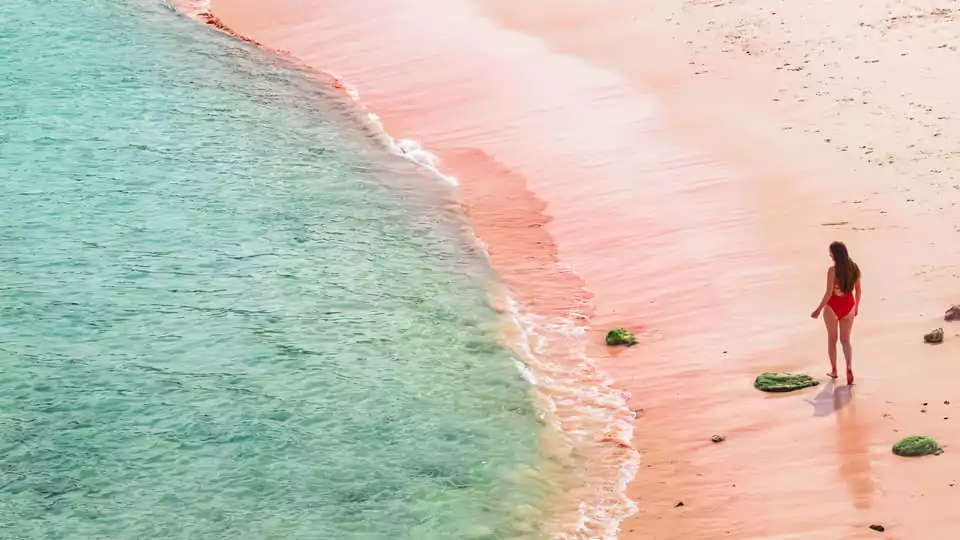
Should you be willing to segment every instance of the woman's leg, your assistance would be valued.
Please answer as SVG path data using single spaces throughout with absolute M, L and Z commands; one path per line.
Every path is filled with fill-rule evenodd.
M 841 344 L 846 365 L 847 379 L 848 384 L 853 384 L 853 360 L 851 338 L 852 330 L 855 318 L 852 312 L 839 321 L 839 339 Z
M 828 344 L 828 353 L 831 369 L 828 375 L 832 378 L 837 378 L 837 351 L 838 329 L 838 320 L 835 314 L 828 305 L 823 311 L 823 319 L 826 326 Z

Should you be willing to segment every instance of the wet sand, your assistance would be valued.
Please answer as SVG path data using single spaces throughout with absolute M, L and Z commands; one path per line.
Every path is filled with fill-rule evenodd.
M 360 91 L 364 105 L 378 114 L 390 135 L 419 140 L 441 159 L 441 170 L 461 179 L 465 208 L 498 271 L 526 304 L 541 313 L 566 313 L 575 305 L 587 305 L 591 355 L 626 393 L 636 414 L 634 447 L 643 454 L 640 469 L 628 491 L 639 511 L 620 525 L 622 539 L 803 538 L 957 538 L 960 524 L 951 517 L 958 455 L 950 449 L 960 437 L 960 397 L 952 384 L 960 374 L 960 326 L 942 322 L 943 310 L 960 299 L 960 191 L 957 119 L 960 115 L 960 57 L 953 5 L 918 1 L 856 6 L 817 2 L 773 6 L 759 1 L 656 1 L 639 8 L 624 2 L 548 1 L 454 0 L 429 6 L 410 0 L 374 2 L 216 0 L 213 11 L 226 26 L 319 69 L 332 70 Z M 791 370 L 821 376 L 827 370 L 822 323 L 808 318 L 822 293 L 828 242 L 843 239 L 864 270 L 864 303 L 855 330 L 857 387 L 830 384 L 786 396 L 766 396 L 753 390 L 751 380 L 760 371 Z M 905 461 L 890 454 L 891 443 L 911 433 L 935 436 L 948 451 L 940 457 Z M 619 325 L 638 330 L 642 342 L 635 348 L 611 351 L 601 345 L 606 330 Z M 945 345 L 925 346 L 921 334 L 940 325 L 948 332 Z M 519 201 L 539 216 L 528 223 L 515 211 Z M 544 235 L 517 234 L 523 226 L 542 228 Z M 715 432 L 728 436 L 722 445 L 709 442 Z M 867 529 L 872 522 L 886 526 L 884 535 Z M 491 194 L 502 194 L 502 210 L 490 202 Z

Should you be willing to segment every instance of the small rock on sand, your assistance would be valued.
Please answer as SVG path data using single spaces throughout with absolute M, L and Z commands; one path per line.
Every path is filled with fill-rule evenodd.
M 924 335 L 924 342 L 934 344 L 942 343 L 944 339 L 944 333 L 942 328 L 938 328 Z
M 715 443 L 719 443 L 725 441 L 725 436 L 718 434 L 714 434 L 711 438 L 712 442 Z
M 788 392 L 818 385 L 820 382 L 806 374 L 778 373 L 767 372 L 769 373 L 763 373 L 756 378 L 754 385 L 758 390 L 769 392 Z
M 943 451 L 936 441 L 930 437 L 922 436 L 911 436 L 903 439 L 893 446 L 893 453 L 899 456 L 908 457 L 916 457 L 928 455 L 940 455 Z
M 885 528 L 881 525 L 873 524 L 875 525 L 870 525 L 869 528 L 875 531 L 880 532 L 884 532 Z
M 950 321 L 955 321 L 960 320 L 960 305 L 952 305 L 945 313 L 944 319 L 949 322 Z
M 637 340 L 634 334 L 623 328 L 618 328 L 609 331 L 606 337 L 606 344 L 609 346 L 625 345 L 629 347 L 637 344 Z

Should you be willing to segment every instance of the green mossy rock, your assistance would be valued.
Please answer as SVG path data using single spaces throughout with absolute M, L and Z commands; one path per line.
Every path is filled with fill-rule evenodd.
M 636 337 L 631 333 L 625 329 L 619 327 L 618 329 L 610 330 L 606 337 L 606 344 L 609 346 L 614 346 L 621 345 L 632 346 L 637 344 Z
M 930 437 L 922 436 L 911 436 L 903 439 L 894 445 L 892 449 L 895 455 L 907 457 L 915 457 L 927 455 L 938 455 L 943 452 L 936 441 Z
M 801 374 L 781 373 L 775 373 L 770 372 L 759 375 L 756 379 L 754 385 L 759 390 L 769 392 L 788 392 L 818 385 L 820 382 L 808 375 Z

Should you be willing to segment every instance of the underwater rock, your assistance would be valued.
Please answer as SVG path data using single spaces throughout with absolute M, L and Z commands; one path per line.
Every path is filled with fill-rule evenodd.
M 926 343 L 930 343 L 934 344 L 938 343 L 942 343 L 944 339 L 944 333 L 942 328 L 938 328 L 924 335 L 924 340 Z
M 806 374 L 778 373 L 769 372 L 760 374 L 756 379 L 754 385 L 759 390 L 769 392 L 787 392 L 819 385 L 820 382 Z
M 935 440 L 929 437 L 923 436 L 909 436 L 894 444 L 892 449 L 894 454 L 905 457 L 915 457 L 929 455 L 940 455 L 943 451 Z
M 875 525 L 870 525 L 869 528 L 875 531 L 880 532 L 884 532 L 885 528 L 881 525 L 873 524 Z
M 719 443 L 725 441 L 725 436 L 718 434 L 716 434 L 711 437 L 712 442 L 717 443 Z
M 949 322 L 950 321 L 956 321 L 960 320 L 960 305 L 952 305 L 945 313 L 944 319 Z
M 609 346 L 625 345 L 629 347 L 637 344 L 636 337 L 630 332 L 623 328 L 618 328 L 609 331 L 606 337 L 606 344 Z

